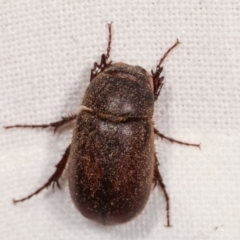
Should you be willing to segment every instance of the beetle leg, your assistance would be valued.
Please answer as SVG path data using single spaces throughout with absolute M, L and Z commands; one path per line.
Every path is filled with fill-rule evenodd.
M 62 158 L 56 166 L 56 169 L 54 173 L 53 174 L 44 185 L 28 196 L 24 198 L 20 199 L 17 200 L 13 199 L 13 203 L 15 204 L 19 202 L 22 202 L 28 199 L 29 199 L 35 195 L 36 195 L 44 189 L 49 187 L 52 184 L 53 189 L 56 183 L 58 187 L 60 190 L 59 180 L 65 168 L 69 156 L 70 150 L 70 146 L 72 145 L 69 145 L 64 154 L 62 157 Z
M 162 76 L 161 78 L 160 75 L 163 69 L 161 66 L 160 68 L 156 69 L 156 72 L 153 72 L 153 70 L 151 71 L 152 75 L 153 83 L 153 91 L 155 98 L 156 101 L 158 97 L 162 88 L 163 84 L 164 77 Z
M 155 99 L 156 101 L 160 93 L 161 89 L 163 85 L 163 81 L 164 77 L 160 77 L 160 75 L 163 69 L 161 66 L 163 62 L 169 53 L 179 44 L 180 44 L 179 40 L 177 39 L 174 45 L 171 46 L 166 52 L 160 60 L 156 68 L 156 69 L 155 73 L 153 70 L 151 71 L 152 75 L 153 83 L 153 90 L 155 97 Z
M 190 146 L 197 147 L 200 149 L 200 144 L 190 143 L 185 142 L 181 141 L 168 137 L 161 133 L 155 128 L 154 127 L 154 132 L 156 135 L 169 141 L 172 143 L 174 143 L 174 142 L 179 144 L 184 145 Z
M 108 24 L 109 35 L 108 38 L 107 52 L 106 54 L 102 54 L 101 59 L 101 61 L 99 65 L 96 61 L 94 64 L 94 66 L 92 70 L 91 68 L 91 72 L 90 81 L 91 81 L 100 73 L 107 67 L 111 64 L 111 61 L 107 63 L 107 61 L 110 55 L 111 46 L 112 38 L 112 23 Z
M 107 61 L 110 55 L 111 48 L 112 36 L 112 23 L 108 24 L 109 35 L 108 38 L 108 44 L 107 48 L 106 61 Z
M 155 160 L 156 164 L 155 162 L 154 175 L 154 180 L 153 178 L 154 184 L 154 188 L 158 182 L 163 192 L 166 202 L 166 211 L 167 221 L 167 225 L 165 226 L 169 227 L 171 226 L 170 223 L 170 212 L 169 214 L 170 209 L 170 205 L 168 193 L 167 193 L 165 185 L 163 182 L 163 180 L 159 170 L 158 165 L 159 165 L 158 162 L 157 157 L 155 152 Z
M 61 117 L 63 118 L 59 121 L 48 124 L 31 125 L 12 125 L 3 127 L 6 129 L 15 128 L 49 128 L 47 127 L 53 128 L 54 132 L 55 133 L 59 127 L 60 127 L 76 119 L 77 115 L 75 114 L 65 117 Z

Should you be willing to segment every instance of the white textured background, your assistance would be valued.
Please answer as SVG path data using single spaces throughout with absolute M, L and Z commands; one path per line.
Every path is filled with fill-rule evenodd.
M 67 184 L 59 191 L 46 190 L 29 201 L 16 206 L 12 205 L 12 199 L 26 196 L 47 180 L 71 139 L 71 131 L 54 135 L 50 131 L 44 130 L 13 129 L 8 131 L 0 129 L 0 240 L 27 239 L 139 239 L 190 240 L 195 239 L 240 240 L 240 111 L 240 5 L 239 0 L 198 1 L 186 0 L 182 1 L 156 0 L 115 1 L 55 0 L 47 1 L 17 0 L 1 0 L 0 8 L 0 125 L 20 123 L 46 123 L 58 120 L 60 116 L 77 110 L 89 81 L 90 70 L 95 62 L 106 49 L 107 37 L 106 23 L 113 21 L 113 39 L 111 59 L 141 66 L 150 71 L 165 51 L 178 37 L 182 43 L 169 57 L 164 64 L 165 84 L 155 110 L 155 122 L 161 132 L 184 141 L 201 142 L 202 150 L 178 145 L 159 140 L 156 145 L 161 166 L 161 171 L 171 199 L 171 214 L 172 228 L 166 228 L 165 203 L 162 193 L 157 187 L 154 191 L 143 213 L 131 222 L 113 227 L 100 226 L 80 215 L 75 209 L 70 199 Z

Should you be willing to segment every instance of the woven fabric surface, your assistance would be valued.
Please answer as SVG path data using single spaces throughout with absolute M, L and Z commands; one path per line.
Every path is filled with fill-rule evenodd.
M 65 174 L 61 182 L 62 190 L 45 190 L 30 200 L 14 206 L 11 199 L 25 197 L 44 183 L 50 176 L 71 140 L 71 127 L 54 135 L 50 130 L 12 129 L 6 131 L 0 127 L 0 240 L 25 239 L 105 239 L 141 239 L 190 240 L 195 239 L 240 240 L 240 153 L 239 149 L 240 135 L 240 86 L 239 82 L 240 70 L 239 66 L 240 60 L 240 4 L 238 0 L 198 1 L 185 0 L 181 1 L 155 0 L 111 1 L 101 0 L 97 1 L 57 0 L 47 1 L 9 0 L 0 2 L 0 114 L 0 125 L 25 124 L 38 124 L 58 121 L 61 117 L 78 111 L 84 93 L 89 82 L 90 72 L 94 62 L 99 62 L 101 54 L 106 52 L 108 31 L 106 23 L 113 22 L 113 32 L 111 60 L 141 66 L 150 72 L 156 65 L 165 52 L 178 38 L 181 43 L 168 57 L 163 65 L 165 79 L 161 94 L 155 106 L 154 119 L 155 125 L 163 134 L 187 142 L 201 143 L 201 149 L 173 144 L 161 139 L 156 139 L 156 149 L 160 164 L 160 169 L 170 197 L 171 228 L 165 227 L 166 221 L 165 201 L 161 189 L 156 186 L 144 211 L 137 217 L 128 223 L 109 227 L 99 225 L 83 217 L 75 208 L 70 198 Z

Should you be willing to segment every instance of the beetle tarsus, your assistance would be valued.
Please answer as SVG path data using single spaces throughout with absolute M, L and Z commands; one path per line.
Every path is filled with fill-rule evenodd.
M 183 145 L 195 147 L 199 147 L 197 148 L 201 149 L 200 144 L 194 143 L 189 143 L 181 141 L 168 137 L 161 133 L 155 128 L 154 127 L 154 132 L 156 135 L 169 141 L 172 143 L 177 143 Z
M 66 117 L 61 117 L 63 118 L 59 121 L 54 122 L 49 124 L 36 124 L 32 125 L 28 124 L 20 124 L 7 126 L 3 127 L 6 129 L 15 128 L 48 128 L 48 127 L 53 129 L 54 133 L 61 127 L 66 124 L 76 119 L 77 115 L 75 114 L 73 114 Z
M 36 191 L 24 198 L 20 199 L 17 200 L 13 199 L 13 203 L 15 204 L 19 202 L 22 202 L 29 199 L 35 195 L 36 195 L 44 189 L 49 187 L 51 184 L 54 190 L 55 183 L 57 185 L 60 190 L 59 180 L 65 168 L 69 156 L 70 150 L 70 146 L 72 145 L 69 145 L 67 149 L 66 149 L 64 154 L 62 158 L 58 164 L 56 165 L 56 169 L 52 176 L 49 179 L 44 185 L 36 190 Z
M 168 49 L 160 60 L 158 66 L 157 64 L 156 70 L 160 68 L 165 59 L 168 55 L 176 46 L 180 44 L 179 40 L 177 39 L 176 38 L 176 42 Z
M 171 226 L 170 221 L 170 200 L 168 194 L 166 190 L 166 187 L 164 183 L 163 184 L 163 180 L 158 167 L 158 160 L 156 154 L 155 152 L 155 162 L 154 177 L 153 181 L 154 185 L 155 188 L 158 182 L 163 192 L 166 202 L 166 211 L 167 223 L 166 227 L 170 227 Z
M 94 64 L 94 66 L 92 70 L 91 68 L 91 72 L 90 81 L 91 81 L 100 73 L 107 67 L 111 65 L 111 61 L 107 63 L 108 57 L 109 59 L 111 49 L 112 35 L 112 23 L 109 23 L 108 26 L 109 33 L 107 49 L 106 54 L 102 54 L 101 59 L 101 61 L 99 65 L 96 61 Z
M 107 52 L 106 57 L 106 61 L 107 61 L 110 55 L 111 48 L 112 36 L 112 22 L 108 24 L 109 35 L 108 40 Z
M 172 50 L 179 44 L 180 44 L 179 40 L 177 39 L 174 45 L 171 46 L 166 52 L 160 60 L 157 66 L 156 65 L 156 69 L 155 73 L 152 69 L 151 74 L 152 72 L 153 85 L 153 89 L 155 97 L 155 99 L 156 101 L 160 93 L 161 89 L 163 85 L 163 81 L 164 77 L 160 77 L 160 75 L 163 69 L 161 66 L 165 59 Z

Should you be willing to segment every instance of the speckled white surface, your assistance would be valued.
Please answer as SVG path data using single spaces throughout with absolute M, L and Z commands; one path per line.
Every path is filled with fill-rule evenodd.
M 186 141 L 201 142 L 201 150 L 169 143 L 160 140 L 155 143 L 161 165 L 161 171 L 171 199 L 171 214 L 172 228 L 166 228 L 165 203 L 162 193 L 158 188 L 155 189 L 143 213 L 138 217 L 129 223 L 112 227 L 100 226 L 82 217 L 75 209 L 70 199 L 67 184 L 53 194 L 50 189 L 43 192 L 29 201 L 15 206 L 11 202 L 13 197 L 24 197 L 47 180 L 71 139 L 71 132 L 67 131 L 54 135 L 49 131 L 39 130 L 15 129 L 7 131 L 0 129 L 0 240 L 27 239 L 105 239 L 162 239 L 166 240 L 223 239 L 240 240 L 240 153 L 239 149 L 240 135 L 240 86 L 239 81 L 240 65 L 240 1 L 190 1 L 149 0 L 133 1 L 93 1 L 55 0 L 51 1 L 9 0 L 0 2 L 0 126 L 18 123 L 46 123 L 57 120 L 62 116 L 77 110 L 89 81 L 89 74 L 94 62 L 99 61 L 101 54 L 105 52 L 107 40 L 107 22 L 113 22 L 113 39 L 111 59 L 141 66 L 150 71 L 168 47 L 178 38 L 183 43 L 169 56 L 164 65 L 165 84 L 155 110 L 155 122 L 158 129 L 165 134 Z

